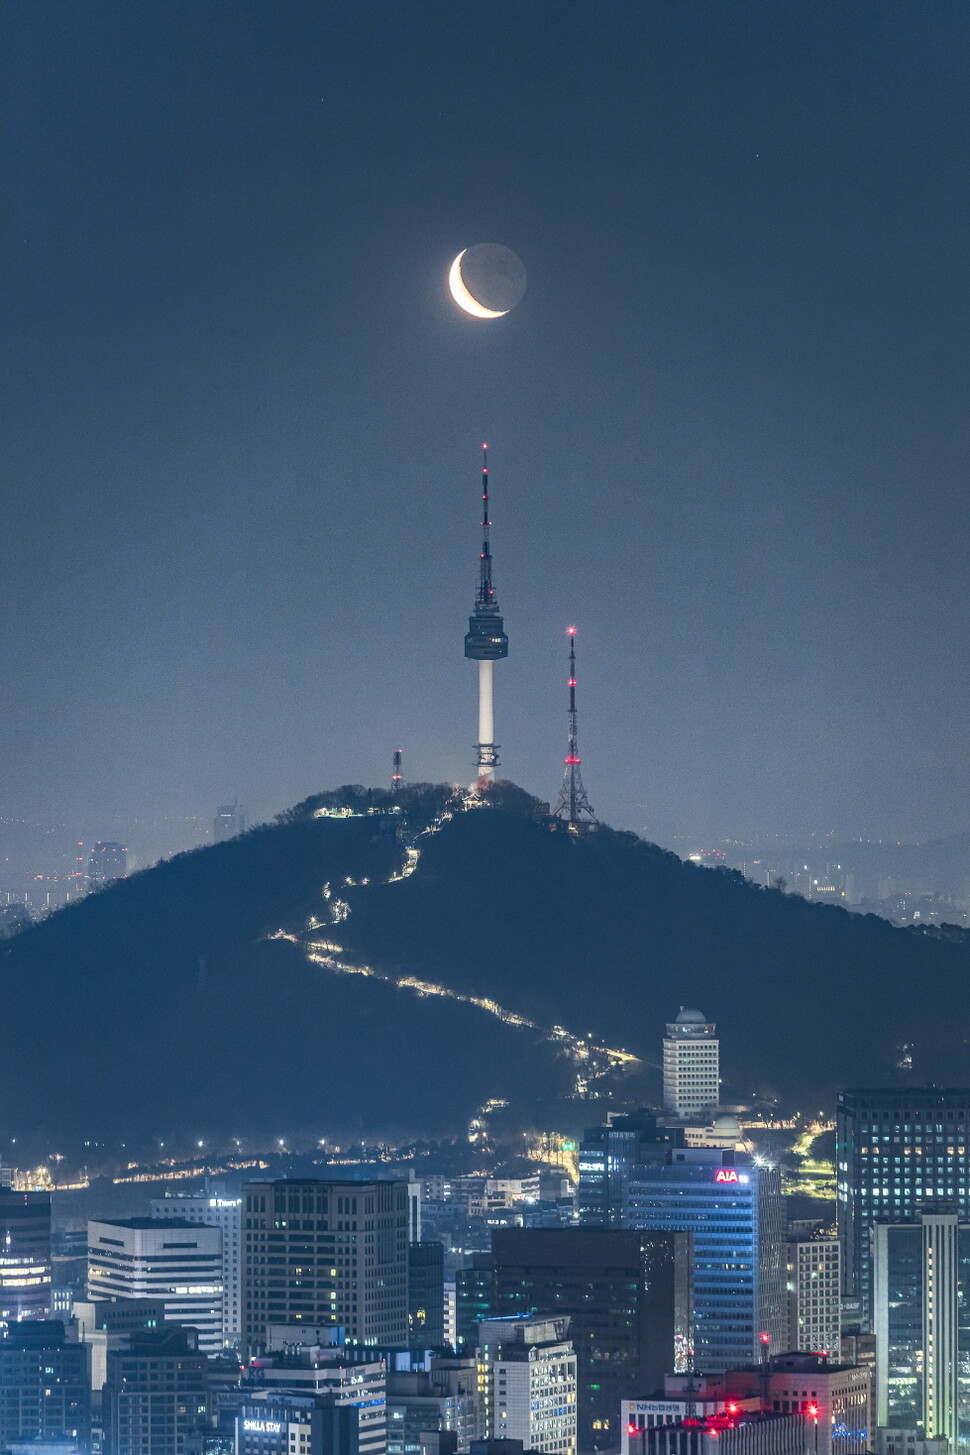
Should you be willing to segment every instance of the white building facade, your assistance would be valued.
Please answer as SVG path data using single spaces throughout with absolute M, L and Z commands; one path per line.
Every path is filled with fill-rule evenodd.
M 674 1022 L 667 1024 L 663 1045 L 663 1072 L 664 1106 L 680 1120 L 690 1120 L 709 1112 L 718 1105 L 720 1097 L 719 1062 L 719 1043 L 715 1034 L 716 1028 L 699 1010 L 682 1007 Z
M 152 1217 L 158 1219 L 182 1219 L 190 1223 L 217 1227 L 221 1230 L 224 1292 L 223 1341 L 227 1347 L 238 1347 L 241 1336 L 241 1309 L 242 1287 L 241 1260 L 241 1215 L 242 1199 L 203 1195 L 193 1196 L 174 1195 L 152 1200 L 150 1205 Z
M 524 1449 L 538 1451 L 545 1455 L 575 1455 L 577 1447 L 577 1361 L 572 1342 L 568 1338 L 569 1318 L 564 1316 L 553 1318 L 509 1318 L 483 1321 L 479 1325 L 479 1385 L 485 1397 L 488 1439 L 521 1439 Z
M 821 1236 L 804 1240 L 790 1241 L 787 1246 L 787 1282 L 789 1305 L 789 1348 L 796 1351 L 823 1353 L 838 1359 L 841 1337 L 841 1250 L 838 1238 Z
M 200 1353 L 219 1353 L 223 1347 L 223 1279 L 222 1236 L 220 1228 L 195 1225 L 181 1219 L 136 1218 L 116 1221 L 88 1221 L 88 1299 L 161 1299 L 167 1321 L 188 1325 L 198 1330 Z

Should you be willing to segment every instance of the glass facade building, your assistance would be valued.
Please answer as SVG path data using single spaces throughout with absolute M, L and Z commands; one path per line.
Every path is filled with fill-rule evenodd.
M 672 1149 L 663 1162 L 633 1166 L 626 1179 L 625 1221 L 628 1227 L 646 1230 L 690 1232 L 693 1240 L 693 1280 L 694 1368 L 714 1374 L 761 1358 L 765 1348 L 777 1354 L 788 1341 L 784 1209 L 778 1170 L 742 1154 L 711 1149 Z
M 843 1091 L 838 1097 L 836 1158 L 839 1238 L 842 1246 L 843 1294 L 860 1298 L 863 1322 L 871 1327 L 873 1304 L 871 1229 L 876 1223 L 910 1221 L 925 1204 L 949 1204 L 964 1221 L 970 1222 L 970 1142 L 970 1089 L 901 1088 Z
M 965 1445 L 970 1443 L 970 1225 L 960 1223 L 955 1213 L 928 1211 L 908 1224 L 877 1224 L 873 1230 L 873 1284 L 876 1343 L 876 1387 L 877 1424 L 884 1428 L 921 1431 L 928 1438 L 941 1438 Z
M 0 1186 L 0 1327 L 27 1319 L 46 1319 L 50 1308 L 52 1275 L 51 1242 L 51 1198 L 48 1192 L 21 1192 Z

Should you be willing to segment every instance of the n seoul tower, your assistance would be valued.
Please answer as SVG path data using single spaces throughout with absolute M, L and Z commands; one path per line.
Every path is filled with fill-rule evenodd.
M 498 750 L 494 738 L 493 686 L 493 663 L 508 656 L 508 641 L 492 583 L 492 560 L 490 550 L 489 490 L 487 444 L 483 444 L 482 485 L 482 541 L 478 591 L 464 644 L 464 655 L 479 663 L 479 694 L 478 741 L 475 745 L 478 788 L 486 788 L 494 781 L 494 770 L 498 763 Z

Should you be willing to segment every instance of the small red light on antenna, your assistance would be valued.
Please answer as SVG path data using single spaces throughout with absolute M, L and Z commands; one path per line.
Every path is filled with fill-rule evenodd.
M 488 446 L 487 443 L 483 443 L 482 448 L 484 449 L 482 450 L 487 450 Z
M 575 635 L 577 633 L 577 629 L 575 626 L 567 627 L 567 634 L 571 635 Z
M 762 1332 L 760 1335 L 760 1342 L 764 1345 L 770 1344 L 770 1335 L 766 1332 Z
M 568 681 L 568 685 L 571 687 L 575 687 L 577 684 L 577 679 L 571 677 Z

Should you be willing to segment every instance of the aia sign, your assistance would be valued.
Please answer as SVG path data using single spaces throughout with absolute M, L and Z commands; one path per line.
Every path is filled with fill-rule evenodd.
M 722 1168 L 716 1170 L 714 1176 L 714 1182 L 723 1184 L 739 1182 L 739 1173 L 734 1169 Z

